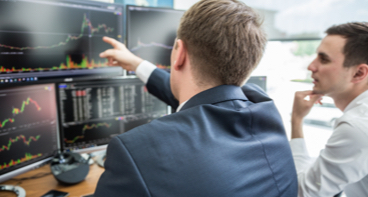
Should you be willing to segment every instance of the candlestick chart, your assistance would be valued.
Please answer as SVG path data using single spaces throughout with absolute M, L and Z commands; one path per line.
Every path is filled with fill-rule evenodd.
M 106 60 L 99 57 L 99 53 L 112 47 L 102 41 L 102 36 L 108 36 L 119 40 L 122 38 L 120 21 L 122 20 L 121 13 L 108 9 L 100 11 L 96 9 L 92 10 L 88 7 L 81 7 L 78 9 L 71 6 L 61 6 L 55 3 L 44 4 L 30 1 L 15 5 L 9 2 L 0 1 L 0 6 L 11 11 L 0 13 L 0 17 L 9 19 L 12 25 L 0 25 L 0 70 L 1 74 L 20 72 L 31 72 L 78 69 L 87 69 L 107 67 Z M 56 12 L 46 11 L 48 10 L 53 10 Z M 22 12 L 16 11 L 21 9 Z
M 8 132 L 4 134 L 0 137 L 0 175 L 4 169 L 14 167 L 14 166 L 25 165 L 30 161 L 39 158 L 43 157 L 48 156 L 54 152 L 57 148 L 56 124 L 54 124 L 52 130 L 50 125 L 43 125 L 26 129 L 18 129 L 13 132 Z
M 12 158 L 9 162 L 4 162 L 4 164 L 0 164 L 0 170 L 4 170 L 3 169 L 11 167 L 16 165 L 39 157 L 42 156 L 42 153 L 40 153 L 33 155 L 29 153 L 25 153 L 24 157 L 17 159 L 13 160 Z
M 0 137 L 0 175 L 3 170 L 17 166 L 27 165 L 28 162 L 37 160 L 50 155 L 57 149 L 57 145 L 56 124 L 52 124 L 48 124 L 38 125 L 24 129 L 19 128 L 11 132 L 3 133 Z
M 36 101 L 29 97 L 27 99 L 23 101 L 20 108 L 13 107 L 12 114 L 12 118 L 8 118 L 2 121 L 0 125 L 0 129 L 6 126 L 6 124 L 13 123 L 15 122 L 15 118 L 18 114 L 22 114 L 27 106 L 27 109 L 29 105 L 32 104 L 35 106 L 36 110 L 37 111 L 41 111 L 41 107 L 39 105 Z
M 0 97 L 0 109 L 2 109 L 2 113 L 0 113 L 0 132 L 8 132 L 13 131 L 19 129 L 24 129 L 34 127 L 38 125 L 48 124 L 48 123 L 56 118 L 56 106 L 53 105 L 54 100 L 48 98 L 55 98 L 54 92 L 55 92 L 53 84 L 43 84 L 41 85 L 20 86 L 16 87 L 8 87 L 0 89 L 2 93 Z
M 41 137 L 40 135 L 34 136 L 36 137 L 32 136 L 31 135 L 28 139 L 23 135 L 19 135 L 12 139 L 13 138 L 10 138 L 8 144 L 0 146 L 0 152 L 7 150 L 11 150 L 10 149 L 12 145 L 13 144 L 19 141 L 22 141 L 25 145 L 29 146 L 32 141 L 39 141 L 37 140 Z
M 89 144 L 96 144 L 94 145 L 104 144 L 108 143 L 111 138 L 112 135 L 116 135 L 119 134 L 119 122 L 115 120 L 109 120 L 109 121 L 93 123 L 82 124 L 76 125 L 69 125 L 69 127 L 64 128 L 64 143 L 69 144 L 74 144 L 80 142 L 86 143 Z
M 39 84 L 37 85 L 31 85 L 8 87 L 4 87 L 0 88 L 0 109 L 2 109 L 2 113 L 0 113 L 0 176 L 5 173 L 51 156 L 57 148 L 58 137 L 57 136 L 58 127 L 57 118 L 57 109 L 54 84 Z
M 103 127 L 108 128 L 112 127 L 110 126 L 112 125 L 104 122 L 103 123 L 91 124 L 92 125 L 86 124 L 83 126 L 81 135 L 76 136 L 71 140 L 69 140 L 65 138 L 64 141 L 67 143 L 74 143 L 79 139 L 83 139 L 85 136 L 86 130 L 99 129 L 99 127 L 105 126 Z
M 102 28 L 107 33 L 114 31 L 114 28 L 108 27 L 104 24 L 100 24 L 96 27 L 93 27 L 91 21 L 87 18 L 86 14 L 84 14 L 83 23 L 82 21 L 81 31 L 79 35 L 75 36 L 71 35 L 67 35 L 67 37 L 65 41 L 57 43 L 58 44 L 53 44 L 49 46 L 37 46 L 33 47 L 29 46 L 20 47 L 16 46 L 10 46 L 3 44 L 0 43 L 0 47 L 9 49 L 22 51 L 25 50 L 47 49 L 50 49 L 62 46 L 67 44 L 71 41 L 80 39 L 81 38 L 85 35 L 85 29 L 88 28 L 89 30 L 89 35 L 92 36 L 93 36 L 94 33 L 99 32 Z

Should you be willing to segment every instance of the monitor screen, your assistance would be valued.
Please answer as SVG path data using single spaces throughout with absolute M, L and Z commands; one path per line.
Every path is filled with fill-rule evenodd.
M 135 54 L 143 59 L 150 61 L 158 67 L 170 71 L 170 58 L 173 45 L 175 40 L 181 17 L 184 13 L 184 11 L 171 9 L 146 7 L 127 6 L 126 39 L 127 48 Z M 127 74 L 133 74 L 132 72 Z
M 118 79 L 112 79 L 94 80 L 64 83 L 59 83 L 59 100 L 61 124 L 60 128 L 61 132 L 61 143 L 63 151 L 86 152 L 90 152 L 105 149 L 111 138 L 127 131 L 135 127 L 149 122 L 154 119 L 167 115 L 168 111 L 167 105 L 148 93 L 143 82 L 136 78 Z
M 52 84 L 24 85 L 26 86 L 5 87 L 0 87 L 0 110 L 1 108 L 0 118 L 0 183 L 19 174 L 32 169 L 46 162 L 52 158 L 58 149 L 58 126 L 57 109 L 55 85 L 51 83 Z
M 266 92 L 267 92 L 267 77 L 265 76 L 251 76 L 247 81 L 246 83 L 252 83 L 257 85 L 261 88 Z
M 122 74 L 122 69 L 119 67 L 107 67 L 106 60 L 99 57 L 99 53 L 112 47 L 102 41 L 102 36 L 108 36 L 116 39 L 122 42 L 123 34 L 123 6 L 112 4 L 89 1 L 65 0 L 0 0 L 0 78 L 15 78 L 31 76 L 33 77 L 50 76 L 54 77 L 62 75 L 112 74 L 110 75 Z

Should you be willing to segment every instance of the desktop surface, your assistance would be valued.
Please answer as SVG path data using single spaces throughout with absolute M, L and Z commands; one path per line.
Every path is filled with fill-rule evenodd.
M 69 197 L 79 197 L 87 195 L 93 194 L 97 185 L 99 179 L 104 170 L 105 169 L 100 167 L 96 164 L 92 164 L 94 165 L 90 165 L 90 169 L 88 174 L 84 181 L 74 185 L 65 185 L 61 184 L 55 179 L 51 173 L 50 165 L 46 165 L 18 176 L 13 179 L 1 183 L 0 184 L 17 185 L 23 188 L 26 192 L 26 197 L 39 197 L 47 192 L 51 190 L 58 190 L 70 193 L 69 194 Z M 14 179 L 20 179 L 28 177 L 36 176 L 37 175 L 44 174 L 49 173 L 46 176 L 39 178 L 20 181 Z M 15 193 L 10 192 L 0 191 L 0 197 L 9 197 L 16 196 Z

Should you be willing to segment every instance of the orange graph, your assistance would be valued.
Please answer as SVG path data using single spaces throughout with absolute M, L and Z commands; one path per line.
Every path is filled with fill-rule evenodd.
M 64 141 L 67 143 L 74 143 L 79 139 L 83 139 L 85 136 L 85 131 L 88 130 L 95 129 L 102 126 L 106 126 L 104 127 L 109 128 L 111 127 L 111 124 L 105 123 L 99 123 L 95 124 L 89 125 L 84 125 L 83 129 L 82 130 L 82 135 L 76 136 L 73 140 L 69 140 L 65 138 Z

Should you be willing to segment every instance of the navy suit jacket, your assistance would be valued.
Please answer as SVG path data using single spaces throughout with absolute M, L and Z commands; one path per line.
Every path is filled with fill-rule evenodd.
M 242 197 L 281 196 L 290 197 L 297 196 L 297 178 L 294 164 L 289 145 L 280 116 L 273 102 L 259 87 L 248 85 L 242 87 L 227 85 L 223 85 L 202 92 L 189 99 L 180 111 L 135 128 L 112 139 L 108 146 L 104 172 L 99 180 L 95 195 L 104 197 L 111 196 L 144 197 L 148 196 L 169 197 L 192 196 L 196 197 L 237 196 Z M 147 84 L 148 90 L 154 95 L 176 108 L 178 104 L 170 91 L 169 76 L 166 72 L 156 69 L 151 75 Z

